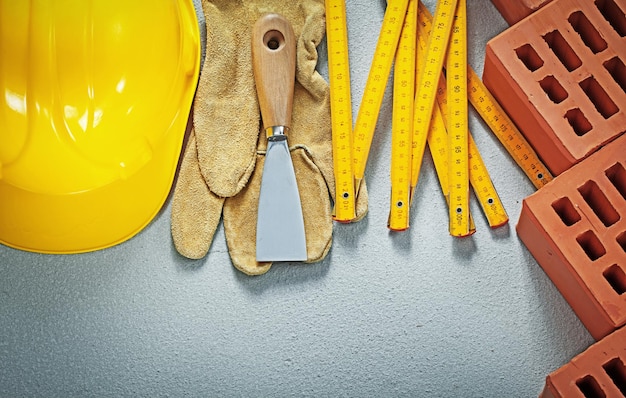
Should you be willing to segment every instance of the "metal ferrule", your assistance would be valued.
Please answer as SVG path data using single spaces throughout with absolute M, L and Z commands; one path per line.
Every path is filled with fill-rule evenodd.
M 265 129 L 267 139 L 270 141 L 280 141 L 285 140 L 287 139 L 286 134 L 289 129 L 287 126 L 272 126 Z

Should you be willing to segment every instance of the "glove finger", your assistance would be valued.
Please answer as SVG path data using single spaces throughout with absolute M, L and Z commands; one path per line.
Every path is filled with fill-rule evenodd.
M 219 0 L 203 2 L 207 31 L 207 43 L 206 56 L 194 105 L 195 112 L 194 123 L 198 136 L 198 154 L 202 173 L 212 191 L 220 196 L 231 197 L 244 187 L 253 169 L 255 162 L 255 150 L 259 128 L 258 102 L 253 82 L 250 48 L 250 31 L 255 20 L 265 12 L 278 12 L 284 14 L 292 23 L 297 36 L 301 36 L 303 29 L 310 30 L 311 22 L 310 14 L 315 13 L 316 24 L 314 51 L 324 35 L 323 4 L 320 0 L 292 3 L 275 0 L 247 3 Z M 317 58 L 317 54 L 308 69 L 314 70 Z M 318 73 L 317 80 L 324 81 Z M 224 133 L 228 134 L 228 139 L 224 139 Z
M 333 224 L 331 210 L 331 202 L 326 182 L 320 170 L 310 157 L 308 152 L 303 148 L 297 148 L 291 152 L 297 179 L 302 206 L 304 220 L 307 250 L 307 263 L 317 262 L 325 258 L 331 247 L 332 243 L 332 234 Z
M 323 39 L 325 34 L 325 11 L 323 2 L 317 1 L 307 1 L 302 3 L 302 7 L 306 16 L 303 23 L 302 32 L 298 38 L 297 49 L 297 63 L 296 78 L 303 86 L 308 91 L 314 96 L 320 100 L 327 96 L 328 90 L 328 85 L 324 79 L 316 69 L 318 58 L 317 48 Z
M 224 199 L 216 196 L 209 190 L 200 172 L 196 149 L 196 139 L 194 131 L 192 130 L 182 161 L 172 200 L 171 227 L 171 233 L 175 247 L 180 254 L 191 259 L 198 259 L 203 257 L 207 254 L 220 218 Z
M 230 1 L 218 5 L 207 2 L 203 2 L 207 31 L 207 41 L 206 54 L 194 103 L 194 125 L 197 137 L 198 156 L 201 172 L 212 192 L 223 197 L 233 196 L 243 188 L 252 172 L 256 159 L 256 147 L 260 124 L 258 104 L 253 78 L 250 44 L 251 17 L 247 7 L 239 6 Z
M 317 48 L 325 33 L 325 12 L 323 4 L 317 1 L 309 1 L 303 3 L 302 7 L 306 9 L 306 17 L 303 28 L 302 34 L 299 38 L 297 52 L 297 82 L 294 95 L 293 132 L 290 137 L 294 143 L 299 144 L 306 148 L 312 160 L 319 169 L 325 180 L 330 194 L 334 201 L 335 195 L 335 182 L 333 164 L 329 85 L 316 70 L 318 58 Z M 367 212 L 367 194 L 361 196 L 361 202 L 357 210 L 357 218 L 361 218 Z
M 306 17 L 301 34 L 298 38 L 297 53 L 296 83 L 294 91 L 292 130 L 290 134 L 290 145 L 302 144 L 309 148 L 311 155 L 325 176 L 332 175 L 332 151 L 329 88 L 328 84 L 316 70 L 318 58 L 317 47 L 323 38 L 325 31 L 323 3 L 312 1 L 302 2 L 302 7 L 306 9 Z
M 256 261 L 256 231 L 257 215 L 259 192 L 263 166 L 262 156 L 258 156 L 258 163 L 246 186 L 235 196 L 226 199 L 224 206 L 224 213 L 223 220 L 225 234 L 231 260 L 234 266 L 243 273 L 250 275 L 260 275 L 265 273 L 271 268 L 271 263 L 260 263 Z
M 355 219 L 351 220 L 354 222 L 357 222 L 364 218 L 368 211 L 368 193 L 366 184 L 365 180 L 362 180 L 359 189 L 357 193 L 355 207 Z

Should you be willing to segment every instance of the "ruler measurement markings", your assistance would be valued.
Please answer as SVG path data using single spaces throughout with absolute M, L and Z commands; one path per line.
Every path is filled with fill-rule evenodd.
M 396 23 L 405 24 L 397 3 L 387 8 L 366 86 L 356 125 L 351 135 L 351 108 L 349 92 L 349 68 L 347 64 L 347 37 L 345 19 L 345 6 L 344 1 L 326 0 L 327 8 L 329 3 L 338 3 L 343 9 L 343 22 L 344 40 L 338 40 L 338 44 L 345 44 L 345 64 L 331 61 L 331 55 L 335 59 L 339 56 L 331 50 L 331 38 L 328 34 L 329 64 L 329 75 L 331 75 L 331 62 L 335 67 L 335 72 L 345 65 L 343 70 L 334 75 L 337 79 L 335 86 L 338 90 L 333 98 L 331 80 L 331 113 L 333 104 L 338 103 L 335 107 L 338 115 L 349 122 L 333 123 L 333 131 L 339 130 L 337 143 L 333 133 L 333 153 L 348 154 L 340 157 L 343 171 L 336 170 L 336 180 L 339 181 L 339 176 L 346 177 L 352 184 L 352 196 L 352 209 L 354 209 L 355 184 L 358 192 L 358 183 L 362 180 L 369 150 L 388 78 L 396 49 L 398 48 L 402 26 L 398 34 Z M 489 92 L 469 65 L 465 64 L 467 91 L 465 105 L 468 98 L 485 121 L 515 160 L 523 169 L 537 188 L 548 182 L 552 177 L 549 172 L 536 156 L 534 152 Z M 425 123 L 417 117 L 419 112 L 428 117 L 427 131 L 424 137 L 414 133 L 412 138 L 419 137 L 417 152 L 415 142 L 411 143 L 412 157 L 409 190 L 409 201 L 412 199 L 426 142 L 421 144 L 422 139 L 428 140 L 429 147 L 431 147 L 430 129 L 434 128 L 430 120 L 435 117 L 434 107 L 430 115 L 425 111 L 424 103 L 417 104 L 420 100 L 430 106 L 432 91 L 432 83 L 440 74 L 449 51 L 443 35 L 429 36 L 429 55 L 442 53 L 441 66 L 438 71 L 431 65 L 441 60 L 430 57 L 430 63 L 420 56 L 420 66 L 418 74 L 424 81 L 415 80 L 414 124 Z M 470 182 L 492 227 L 500 225 L 508 220 L 497 194 L 472 138 L 467 129 L 467 141 L 468 145 L 467 162 Z M 421 31 L 427 31 L 433 27 L 433 20 L 436 24 L 434 28 L 447 29 L 435 18 L 441 16 L 449 21 L 450 13 L 440 10 L 441 5 L 450 7 L 450 0 L 441 0 L 437 6 L 436 14 L 434 20 L 421 1 L 418 0 L 420 33 L 418 37 L 422 45 L 423 35 Z M 390 208 L 390 228 L 399 230 L 408 228 L 408 212 L 410 206 L 406 206 L 406 212 L 397 219 L 406 220 L 406 227 L 396 227 L 403 224 L 391 224 L 393 207 Z M 392 136 L 392 173 L 395 168 L 393 148 L 397 146 L 405 146 L 407 141 L 403 139 L 396 140 L 395 145 Z M 475 228 L 468 207 L 466 211 L 470 233 L 474 232 Z M 340 191 L 341 184 L 337 184 L 337 198 L 349 192 L 349 188 Z M 445 183 L 441 175 L 441 161 L 435 165 L 441 183 Z M 416 153 L 419 158 L 418 173 L 414 174 Z M 347 76 L 347 97 L 345 87 L 340 80 Z M 341 31 L 341 27 L 333 30 L 336 38 Z M 403 9 L 405 2 L 408 7 L 409 0 L 402 0 L 400 5 Z M 430 43 L 437 40 L 444 44 L 437 46 Z M 444 191 L 444 195 L 449 203 L 450 195 Z M 396 95 L 394 90 L 394 111 L 396 108 Z M 393 198 L 394 183 L 392 177 L 392 198 Z M 346 159 L 352 160 L 346 168 Z M 432 97 L 433 106 L 439 109 Z M 453 4 L 465 0 L 453 0 Z M 449 27 L 448 38 L 453 28 Z M 459 112 L 450 116 L 461 116 Z M 345 118 L 347 110 L 350 119 Z M 441 160 L 433 154 L 433 159 Z M 358 131 L 361 124 L 363 132 Z M 495 220 L 505 221 L 498 224 Z M 420 97 L 421 92 L 428 93 Z M 439 111 L 439 118 L 444 119 Z M 438 154 L 442 153 L 440 145 Z M 354 219 L 352 215 L 346 218 Z M 337 95 L 341 91 L 344 95 Z M 401 186 L 401 182 L 394 185 Z M 330 13 L 331 18 L 336 16 Z M 458 83 L 459 76 L 455 78 Z M 448 64 L 446 69 L 451 69 Z M 404 193 L 399 193 L 405 198 Z M 392 204 L 397 203 L 392 199 Z M 410 12 L 409 8 L 404 12 Z M 349 155 L 352 148 L 352 156 Z
M 491 227 L 495 228 L 508 222 L 508 217 L 500 198 L 494 186 L 486 166 L 483 161 L 478 149 L 469 129 L 468 130 L 468 153 L 469 181 Z M 445 79 L 441 78 L 437 93 L 437 97 L 438 103 L 444 114 L 447 112 L 447 92 Z M 444 118 L 444 126 L 448 121 Z
M 552 175 L 538 157 L 533 149 L 493 96 L 473 69 L 468 64 L 468 97 L 472 105 L 510 155 L 531 181 L 534 186 L 538 189 L 553 179 Z M 419 25 L 428 33 L 432 28 L 434 19 L 427 7 L 420 0 L 418 6 Z
M 513 122 L 488 90 L 475 72 L 471 69 L 468 74 L 468 83 L 469 85 L 468 96 L 472 105 L 510 155 L 531 181 L 537 190 L 554 178 L 548 169 L 541 161 L 534 150 Z
M 451 235 L 460 237 L 469 235 L 469 219 L 468 215 L 469 209 L 468 120 L 467 74 L 466 21 L 466 0 L 459 0 L 456 8 L 452 25 L 452 30 L 446 60 L 446 78 L 448 103 L 446 115 L 448 119 L 449 166 L 448 170 L 449 182 L 449 209 L 450 231 Z
M 487 169 L 472 137 L 470 133 L 469 138 L 470 149 L 469 153 L 470 183 L 476 195 L 479 199 L 479 202 L 484 213 L 491 228 L 496 228 L 506 224 L 509 219 L 502 203 L 490 177 Z
M 334 220 L 341 222 L 349 222 L 355 218 L 355 196 L 352 155 L 352 119 L 347 29 L 345 4 L 344 0 L 325 0 L 327 37 L 327 41 L 329 64 L 329 73 L 333 151 L 333 161 L 335 180 L 335 197 Z
M 448 143 L 447 131 L 442 113 L 443 109 L 439 104 L 435 104 L 433 112 L 429 132 L 427 139 L 428 144 L 443 195 L 449 208 L 449 194 L 448 171 L 449 166 Z M 469 234 L 473 234 L 476 230 L 473 218 L 470 211 L 469 218 Z
M 410 208 L 409 204 L 411 169 L 411 148 L 415 83 L 416 44 L 417 24 L 417 0 L 409 0 L 408 6 L 396 55 L 394 67 L 394 82 L 392 123 L 391 178 L 390 211 L 388 221 L 388 228 L 395 231 L 401 231 L 409 228 L 409 214 Z
M 508 222 L 508 216 L 491 180 L 489 174 L 476 145 L 468 128 L 469 150 L 468 154 L 469 166 L 469 181 L 476 194 L 478 200 L 492 229 Z M 418 26 L 420 32 L 418 36 L 419 40 L 418 51 L 422 51 L 426 44 L 425 37 L 428 36 L 428 29 L 430 25 L 428 10 L 427 11 L 420 1 L 419 25 Z M 439 81 L 437 92 L 437 101 L 441 109 L 441 113 L 445 115 L 447 112 L 447 87 L 445 78 L 443 76 Z M 432 152 L 435 160 L 447 153 L 447 148 L 439 144 L 437 153 Z M 443 127 L 442 131 L 446 131 L 447 118 L 442 118 Z M 445 165 L 447 171 L 448 160 L 440 160 L 439 164 Z M 470 234 L 474 229 L 470 211 Z M 431 139 L 429 135 L 429 146 L 431 143 Z M 434 130 L 433 125 L 430 130 Z M 447 172 L 445 177 L 447 182 Z M 443 182 L 443 177 L 439 179 Z
M 353 170 L 356 190 L 358 190 L 360 182 L 363 178 L 376 124 L 386 85 L 395 55 L 407 9 L 409 0 L 389 0 L 383 20 L 372 63 L 359 109 L 353 133 Z
M 435 101 L 435 93 L 438 79 L 442 69 L 452 27 L 452 21 L 458 0 L 440 0 L 437 5 L 434 19 L 433 28 L 428 38 L 423 55 L 418 61 L 418 89 L 415 99 L 412 154 L 411 189 L 411 198 L 413 198 L 419 176 L 431 118 Z M 420 8 L 418 15 L 423 13 Z

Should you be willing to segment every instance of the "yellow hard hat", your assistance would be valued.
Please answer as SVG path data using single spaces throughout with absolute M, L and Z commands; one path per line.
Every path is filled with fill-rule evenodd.
M 200 44 L 198 24 L 192 0 L 42 0 L 28 1 L 0 0 L 0 243 L 23 250 L 47 253 L 78 253 L 109 247 L 132 237 L 148 224 L 161 208 L 169 193 L 176 169 L 199 72 Z

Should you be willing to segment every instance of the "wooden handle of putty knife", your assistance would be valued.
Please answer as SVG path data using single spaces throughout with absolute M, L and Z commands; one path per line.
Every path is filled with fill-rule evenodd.
M 290 126 L 293 102 L 293 97 L 295 78 L 296 56 L 296 44 L 294 31 L 289 21 L 279 14 L 266 14 L 255 23 L 252 33 L 252 52 L 253 70 L 263 123 L 265 129 L 275 126 Z

